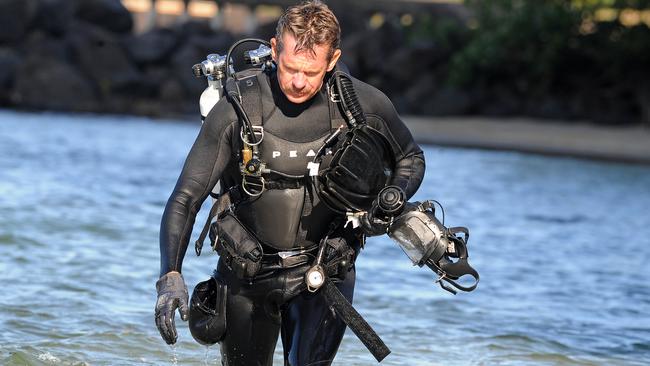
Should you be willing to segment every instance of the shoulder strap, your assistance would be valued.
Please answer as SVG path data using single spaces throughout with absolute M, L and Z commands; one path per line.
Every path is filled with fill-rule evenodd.
M 260 83 L 258 79 L 259 72 L 257 72 L 243 77 L 237 81 L 242 101 L 242 106 L 249 118 L 253 126 L 262 126 L 263 122 L 262 113 L 262 93 Z

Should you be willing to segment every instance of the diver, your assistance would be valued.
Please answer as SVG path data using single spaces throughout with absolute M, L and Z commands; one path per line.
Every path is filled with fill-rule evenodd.
M 386 185 L 399 187 L 408 199 L 416 192 L 423 179 L 425 168 L 423 153 L 385 95 L 376 88 L 348 76 L 368 126 L 379 134 L 387 146 L 380 154 L 354 146 L 341 156 L 342 145 L 329 143 L 355 122 L 339 106 L 344 93 L 334 93 L 332 81 L 340 68 L 340 27 L 335 15 L 321 1 L 309 1 L 288 8 L 279 19 L 275 36 L 270 42 L 273 67 L 265 71 L 242 76 L 227 98 L 219 100 L 208 115 L 188 155 L 177 183 L 166 205 L 161 224 L 160 237 L 161 269 L 156 287 L 158 294 L 155 310 L 156 324 L 165 343 L 174 344 L 177 339 L 174 317 L 177 309 L 182 320 L 190 320 L 190 328 L 195 339 L 204 344 L 220 343 L 223 365 L 271 365 L 278 336 L 283 342 L 285 365 L 331 365 L 347 325 L 332 312 L 322 292 L 309 288 L 307 272 L 322 260 L 323 274 L 333 279 L 336 289 L 351 303 L 355 280 L 354 262 L 366 236 L 386 233 L 386 227 L 375 227 L 366 220 L 359 226 L 346 223 L 345 216 L 307 179 L 309 174 L 323 175 L 330 161 L 348 161 L 349 154 L 359 154 L 371 166 L 381 166 L 383 160 L 390 160 L 390 171 L 379 187 L 370 187 L 374 193 Z M 212 277 L 195 288 L 191 301 L 182 274 L 182 265 L 197 212 L 219 180 L 221 194 L 218 201 L 217 225 L 209 226 L 213 248 L 219 252 L 219 261 Z M 352 196 L 374 184 L 362 176 L 337 183 Z M 205 321 L 191 319 L 194 311 L 212 315 Z M 364 139 L 358 133 L 348 143 Z M 328 194 L 344 199 L 335 189 Z

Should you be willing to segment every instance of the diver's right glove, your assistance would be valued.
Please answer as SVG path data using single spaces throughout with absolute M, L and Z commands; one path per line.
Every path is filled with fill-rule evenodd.
M 181 273 L 173 271 L 166 274 L 157 281 L 156 286 L 158 296 L 155 308 L 155 319 L 156 325 L 162 337 L 168 345 L 176 343 L 177 337 L 177 333 L 174 320 L 175 316 L 175 311 L 178 307 L 182 321 L 187 321 L 189 315 L 188 298 L 188 291 Z

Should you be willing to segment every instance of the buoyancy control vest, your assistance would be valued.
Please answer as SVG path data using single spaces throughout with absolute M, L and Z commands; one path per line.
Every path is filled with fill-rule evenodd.
M 313 99 L 299 106 L 290 104 L 280 89 L 274 72 L 267 73 L 257 70 L 248 70 L 239 73 L 237 83 L 241 104 L 247 115 L 258 139 L 255 164 L 261 164 L 260 174 L 247 176 L 243 170 L 242 187 L 248 197 L 235 205 L 235 214 L 246 227 L 253 232 L 264 245 L 282 251 L 316 246 L 327 232 L 329 223 L 337 214 L 320 201 L 309 185 L 308 172 L 311 161 L 333 130 L 348 126 L 325 90 L 321 90 Z M 327 169 L 328 152 L 318 171 Z

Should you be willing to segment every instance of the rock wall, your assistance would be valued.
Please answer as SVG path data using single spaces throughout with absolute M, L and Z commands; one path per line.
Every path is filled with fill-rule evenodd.
M 207 21 L 192 20 L 169 28 L 155 29 L 143 34 L 132 34 L 133 18 L 118 0 L 0 0 L 0 107 L 38 110 L 79 111 L 159 116 L 198 115 L 198 97 L 206 86 L 206 80 L 192 76 L 191 67 L 211 53 L 224 53 L 239 36 L 211 30 Z M 388 17 L 382 26 L 372 29 L 366 26 L 370 13 L 354 9 L 342 2 L 332 1 L 330 5 L 341 21 L 343 32 L 343 59 L 353 75 L 381 89 L 391 98 L 400 114 L 457 115 L 477 114 L 495 116 L 525 115 L 558 119 L 589 119 L 605 123 L 650 123 L 650 90 L 644 81 L 630 93 L 625 84 L 608 86 L 601 92 L 594 88 L 581 88 L 597 77 L 597 72 L 580 70 L 583 66 L 566 69 L 568 74 L 557 74 L 556 78 L 564 83 L 542 94 L 523 94 L 517 77 L 498 78 L 499 69 L 492 80 L 458 87 L 448 81 L 456 55 L 470 43 L 466 29 L 466 15 L 442 7 L 437 12 L 428 7 L 424 18 L 429 22 L 404 28 L 397 17 Z M 252 36 L 268 39 L 274 35 L 275 23 L 258 28 Z M 576 65 L 588 64 L 577 59 Z

